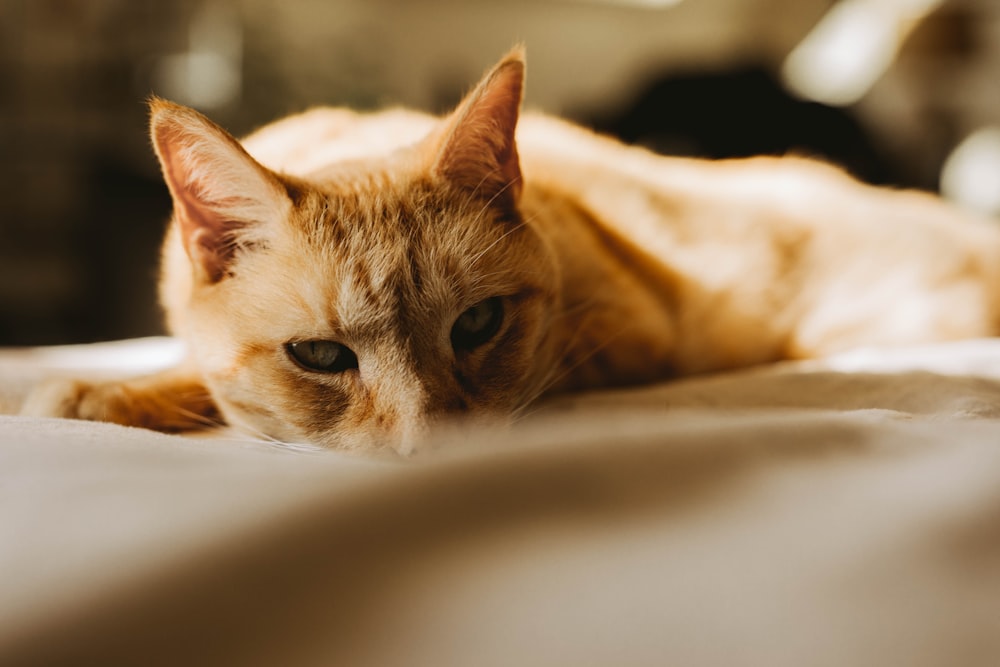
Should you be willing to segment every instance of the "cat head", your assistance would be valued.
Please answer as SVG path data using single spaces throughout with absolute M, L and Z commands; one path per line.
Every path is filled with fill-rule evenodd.
M 151 102 L 151 135 L 175 208 L 164 251 L 161 296 L 173 331 L 185 340 L 217 405 L 229 423 L 267 437 L 341 448 L 390 448 L 405 453 L 419 444 L 430 426 L 455 416 L 508 415 L 534 397 L 545 381 L 546 359 L 552 354 L 548 323 L 558 303 L 558 278 L 549 248 L 520 214 L 521 178 L 515 135 L 523 84 L 523 55 L 516 49 L 491 70 L 472 92 L 421 141 L 385 155 L 331 165 L 314 178 L 293 177 L 267 169 L 248 154 L 237 140 L 197 112 L 162 100 Z

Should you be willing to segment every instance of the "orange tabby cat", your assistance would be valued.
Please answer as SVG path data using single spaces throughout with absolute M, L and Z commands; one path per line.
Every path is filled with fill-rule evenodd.
M 111 421 L 168 430 L 194 428 L 217 419 L 267 437 L 337 447 L 411 449 L 434 422 L 449 415 L 511 414 L 550 393 L 645 382 L 778 360 L 819 356 L 859 345 L 904 343 L 993 335 L 1000 322 L 1000 227 L 967 217 L 930 195 L 870 188 L 829 166 L 801 159 L 764 158 L 718 162 L 667 158 L 621 144 L 552 118 L 528 114 L 518 123 L 524 67 L 520 49 L 506 56 L 446 119 L 400 110 L 364 115 L 341 109 L 318 109 L 270 124 L 241 143 L 195 111 L 161 100 L 152 100 L 151 136 L 176 208 L 163 251 L 161 296 L 172 332 L 186 342 L 190 356 L 180 368 L 123 383 L 51 385 L 29 400 L 25 412 Z

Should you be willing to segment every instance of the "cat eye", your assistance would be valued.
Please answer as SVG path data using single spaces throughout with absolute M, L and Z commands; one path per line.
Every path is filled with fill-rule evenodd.
M 312 340 L 286 344 L 286 351 L 293 360 L 302 367 L 308 370 L 327 373 L 340 373 L 352 369 L 358 368 L 358 361 L 356 355 L 347 347 L 337 342 L 324 340 Z
M 480 302 L 463 312 L 457 319 L 452 328 L 450 337 L 452 345 L 455 350 L 472 350 L 482 345 L 492 338 L 499 330 L 503 320 L 503 305 L 500 297 L 493 297 Z

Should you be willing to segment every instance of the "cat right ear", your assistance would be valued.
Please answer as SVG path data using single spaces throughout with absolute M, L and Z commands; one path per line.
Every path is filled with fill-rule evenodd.
M 513 208 L 518 198 L 521 187 L 521 175 L 515 137 L 522 95 L 524 75 L 524 48 L 519 46 L 505 56 L 464 99 L 445 124 L 440 138 L 434 165 L 435 171 L 454 184 L 500 205 Z
M 216 283 L 227 275 L 237 251 L 259 239 L 265 227 L 287 217 L 292 203 L 276 176 L 254 160 L 230 134 L 195 110 L 153 97 L 150 102 L 150 135 L 173 201 L 175 221 L 178 225 L 183 244 L 198 277 L 204 283 Z

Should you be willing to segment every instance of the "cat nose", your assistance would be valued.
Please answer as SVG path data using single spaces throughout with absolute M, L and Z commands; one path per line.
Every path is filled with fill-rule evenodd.
M 401 456 L 411 456 L 430 448 L 433 439 L 441 439 L 439 433 L 440 427 L 453 423 L 456 418 L 468 412 L 468 403 L 446 378 L 436 375 L 421 374 L 415 370 L 403 371 L 396 367 L 391 387 L 387 386 L 380 393 L 386 400 L 381 405 L 383 427 L 393 449 Z
M 395 451 L 402 456 L 412 456 L 429 449 L 439 441 L 451 440 L 450 436 L 459 422 L 455 417 L 465 412 L 464 404 L 457 406 L 454 401 L 441 399 L 426 392 L 416 392 L 415 399 L 404 406 L 396 406 L 394 423 L 391 430 Z
M 404 457 L 412 456 L 425 449 L 429 440 L 430 429 L 426 419 L 405 419 L 400 422 L 394 435 L 394 448 L 397 454 Z

